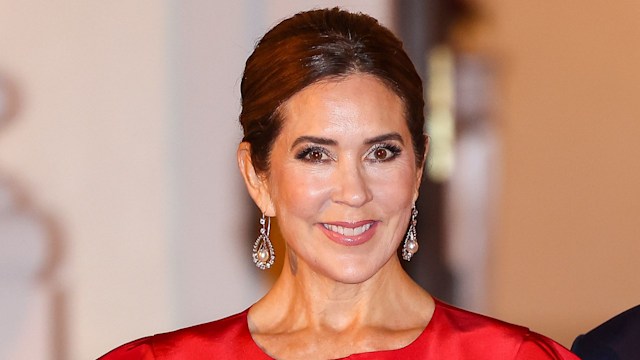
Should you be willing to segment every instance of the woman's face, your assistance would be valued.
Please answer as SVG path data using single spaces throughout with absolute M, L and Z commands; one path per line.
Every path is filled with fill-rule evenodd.
M 280 229 L 289 249 L 298 263 L 304 262 L 313 270 L 335 280 L 346 283 L 360 283 L 371 277 L 395 256 L 397 248 L 406 231 L 412 206 L 417 198 L 421 172 L 417 167 L 410 133 L 405 119 L 402 100 L 379 80 L 371 75 L 355 74 L 342 79 L 323 81 L 307 87 L 288 100 L 282 107 L 282 129 L 272 148 L 269 173 L 265 183 Z

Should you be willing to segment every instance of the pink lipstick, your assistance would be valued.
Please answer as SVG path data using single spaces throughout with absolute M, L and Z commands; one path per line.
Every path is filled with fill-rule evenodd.
M 345 222 L 339 222 L 323 223 L 317 224 L 322 232 L 331 240 L 339 244 L 347 246 L 355 246 L 360 245 L 370 240 L 373 236 L 377 227 L 378 222 L 370 220 L 366 220 L 353 223 Z

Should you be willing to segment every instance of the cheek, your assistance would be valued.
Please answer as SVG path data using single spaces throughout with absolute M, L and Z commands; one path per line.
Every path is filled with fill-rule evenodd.
M 373 169 L 368 172 L 369 184 L 371 190 L 379 203 L 395 208 L 406 208 L 410 203 L 412 204 L 417 185 L 417 174 L 415 170 L 410 164 L 400 163 L 396 166 L 383 169 Z
M 277 212 L 277 216 L 281 217 L 291 215 L 301 217 L 305 217 L 313 214 L 317 214 L 327 205 L 330 198 L 331 186 L 329 172 L 322 169 L 315 169 L 293 164 L 293 166 L 285 166 L 272 177 L 272 184 L 274 184 L 272 195 Z

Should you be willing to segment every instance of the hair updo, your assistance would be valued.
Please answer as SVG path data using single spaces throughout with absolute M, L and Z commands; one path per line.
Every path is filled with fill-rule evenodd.
M 271 149 L 280 131 L 283 119 L 279 111 L 281 105 L 302 89 L 321 80 L 342 78 L 352 74 L 362 73 L 375 76 L 403 100 L 405 107 L 405 116 L 411 135 L 417 165 L 421 166 L 425 154 L 426 140 L 424 134 L 424 106 L 422 82 L 411 61 L 403 49 L 401 41 L 375 19 L 365 14 L 348 12 L 337 8 L 301 12 L 281 22 L 266 33 L 247 60 L 241 84 L 242 107 L 240 120 L 244 133 L 243 141 L 250 143 L 252 164 L 258 173 L 268 172 Z

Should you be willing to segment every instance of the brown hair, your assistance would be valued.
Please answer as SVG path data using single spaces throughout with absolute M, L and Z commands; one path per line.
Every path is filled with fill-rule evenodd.
M 405 105 L 405 115 L 412 139 L 417 164 L 421 166 L 425 154 L 426 140 L 424 134 L 424 106 L 422 82 L 411 61 L 403 49 L 401 41 L 375 19 L 365 14 L 348 12 L 337 8 L 301 12 L 281 22 L 266 33 L 247 60 L 241 86 L 242 110 L 239 118 L 244 131 L 244 140 L 251 145 L 251 158 L 257 172 L 267 172 L 269 168 L 269 157 L 274 142 L 280 131 L 282 120 L 278 110 L 282 104 L 302 89 L 318 81 L 330 78 L 340 78 L 357 73 L 371 74 L 381 80 L 402 99 Z

